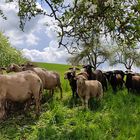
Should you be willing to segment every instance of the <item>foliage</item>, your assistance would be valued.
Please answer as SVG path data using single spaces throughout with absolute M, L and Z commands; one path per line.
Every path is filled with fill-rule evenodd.
M 94 34 L 98 34 L 112 37 L 112 39 L 118 40 L 120 41 L 127 40 L 131 42 L 133 40 L 138 40 L 139 42 L 140 34 L 139 35 L 140 27 L 140 8 L 139 10 L 140 1 L 138 0 L 93 0 L 88 0 L 90 1 L 82 0 L 69 1 L 61 0 L 43 0 L 37 1 L 42 4 L 46 4 L 50 8 L 51 12 L 46 12 L 44 11 L 48 9 L 39 9 L 36 5 L 36 0 L 28 0 L 25 2 L 22 0 L 18 0 L 19 4 L 19 11 L 20 23 L 22 30 L 24 27 L 25 22 L 29 20 L 33 17 L 39 14 L 45 14 L 43 15 L 54 17 L 56 20 L 60 29 L 58 32 L 58 36 L 60 37 L 59 44 L 59 46 L 63 46 L 67 48 L 69 52 L 72 52 L 76 50 L 81 42 L 87 43 L 92 36 Z
M 20 28 L 23 30 L 26 22 L 32 18 L 38 15 L 43 15 L 52 17 L 55 19 L 58 26 L 57 34 L 59 39 L 59 47 L 62 46 L 67 49 L 69 53 L 74 54 L 74 59 L 72 58 L 73 63 L 76 58 L 79 62 L 81 59 L 85 59 L 85 56 L 88 57 L 89 63 L 93 63 L 95 68 L 99 66 L 96 61 L 95 53 L 97 49 L 100 52 L 100 48 L 94 47 L 93 43 L 97 35 L 99 40 L 101 36 L 108 38 L 109 37 L 116 43 L 120 42 L 123 45 L 124 40 L 126 42 L 133 43 L 133 41 L 138 42 L 140 41 L 140 1 L 138 0 L 88 0 L 90 1 L 82 0 L 69 1 L 65 0 L 25 0 L 27 1 L 21 0 L 17 0 L 19 5 L 19 11 L 18 15 L 20 19 Z M 101 53 L 99 58 L 102 59 L 101 63 L 107 60 L 105 55 Z M 42 7 L 40 8 L 37 6 L 38 2 Z M 15 0 L 11 0 L 9 2 L 13 1 Z M 92 54 L 93 58 L 92 56 L 88 54 Z M 103 46 L 103 44 L 100 45 Z M 100 61 L 99 64 L 100 66 Z
M 0 8 L 0 16 L 4 19 L 6 20 L 7 18 L 4 14 L 2 10 Z
M 133 41 L 138 42 L 140 41 L 140 1 L 138 0 L 88 0 L 90 1 L 82 0 L 77 0 L 73 1 L 61 0 L 16 0 L 19 5 L 19 11 L 18 15 L 20 19 L 20 27 L 23 31 L 26 23 L 28 21 L 32 18 L 38 15 L 43 15 L 52 17 L 55 19 L 58 26 L 57 34 L 59 39 L 59 47 L 63 46 L 67 49 L 69 53 L 74 54 L 78 54 L 73 56 L 79 60 L 83 59 L 87 55 L 89 61 L 94 64 L 95 70 L 98 65 L 96 62 L 96 58 L 94 55 L 97 49 L 100 52 L 100 48 L 94 47 L 93 42 L 96 38 L 96 36 L 102 36 L 107 38 L 110 37 L 116 43 L 121 42 L 122 46 L 124 41 L 126 42 L 133 43 Z M 107 60 L 105 56 L 104 58 L 104 54 L 100 53 L 100 59 L 104 59 L 101 62 L 102 63 Z M 41 9 L 38 5 L 38 2 L 42 6 Z M 15 0 L 9 0 L 10 2 Z M 76 59 L 72 59 L 73 62 Z M 90 56 L 91 53 L 93 57 Z M 87 54 L 88 51 L 88 55 Z M 99 64 L 100 65 L 100 61 Z
M 126 89 L 121 90 L 114 94 L 110 88 L 105 94 L 104 98 L 100 103 L 93 99 L 90 102 L 90 110 L 85 110 L 81 108 L 81 103 L 78 99 L 77 103 L 71 99 L 72 95 L 70 90 L 66 91 L 67 89 L 64 88 L 67 81 L 64 82 L 63 76 L 65 71 L 70 67 L 66 65 L 52 64 L 48 64 L 38 63 L 39 66 L 58 71 L 61 75 L 61 79 L 63 84 L 63 93 L 64 97 L 63 100 L 59 100 L 59 95 L 56 91 L 54 98 L 47 101 L 41 106 L 42 110 L 41 114 L 39 118 L 35 118 L 33 109 L 25 114 L 19 113 L 13 113 L 8 119 L 1 123 L 0 128 L 0 139 L 9 140 L 11 139 L 16 140 L 22 139 L 37 140 L 47 140 L 45 139 L 52 140 L 54 139 L 59 140 L 87 140 L 85 139 L 94 140 L 98 140 L 102 139 L 105 140 L 112 139 L 135 140 L 139 140 L 140 136 L 139 132 L 140 130 L 139 126 L 140 120 L 140 99 L 139 95 L 132 94 L 128 94 Z
M 8 38 L 6 38 L 0 31 L 0 59 L 1 57 L 0 62 L 0 66 L 6 66 L 12 63 L 17 63 L 17 64 L 27 61 L 25 60 L 27 59 L 23 58 L 22 53 L 18 50 L 12 47 L 11 46 L 8 40 Z
M 73 55 L 72 57 L 68 59 L 68 63 L 69 61 L 70 63 L 75 65 L 81 63 L 83 63 L 88 64 L 88 63 L 93 66 L 94 70 L 95 70 L 102 64 L 106 61 L 108 60 L 110 53 L 110 52 L 107 46 L 103 45 L 101 42 L 100 38 L 97 35 L 95 38 L 95 36 L 91 39 L 90 43 L 86 43 L 82 45 L 81 50 Z
M 120 45 L 113 48 L 112 51 L 112 55 L 110 57 L 110 64 L 113 65 L 117 64 L 119 63 L 124 65 L 126 69 L 131 70 L 131 69 L 133 65 L 140 66 L 140 55 L 139 48 L 135 42 L 132 43 L 128 45 L 127 43 L 123 43 L 122 46 L 120 43 Z

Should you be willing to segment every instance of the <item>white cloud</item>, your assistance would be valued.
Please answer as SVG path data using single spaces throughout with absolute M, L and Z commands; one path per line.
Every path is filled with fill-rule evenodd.
M 1 26 L 0 29 L 2 31 L 6 34 L 5 35 L 9 37 L 11 43 L 15 46 L 22 45 L 20 44 L 25 43 L 25 40 L 29 45 L 33 45 L 37 43 L 37 39 L 36 38 L 38 37 L 36 37 L 30 33 L 31 32 L 35 32 L 33 31 L 36 27 L 37 26 L 35 21 L 34 20 L 38 21 L 40 19 L 38 18 L 31 20 L 30 24 L 28 24 L 27 23 L 25 32 L 22 32 L 19 27 L 19 19 L 17 15 L 18 10 L 17 5 L 17 3 L 6 3 L 0 2 L 0 6 L 4 13 L 7 18 L 7 20 L 5 20 L 1 18 L 0 19 Z M 33 41 L 29 41 L 30 36 L 32 40 Z M 34 38 L 32 37 L 34 36 Z
M 36 36 L 32 33 L 30 33 L 27 37 L 26 42 L 28 43 L 26 44 L 30 44 L 27 46 L 37 45 L 39 40 L 39 37 Z
M 12 44 L 18 48 L 18 47 L 21 48 L 19 45 L 24 44 L 22 45 L 28 44 L 25 46 L 31 47 L 35 47 L 33 46 L 38 45 L 40 40 L 41 36 L 37 34 L 42 33 L 46 34 L 46 38 L 48 38 L 48 36 L 51 40 L 55 34 L 53 30 L 55 28 L 53 24 L 55 23 L 53 18 L 43 16 L 37 16 L 34 18 L 33 18 L 28 22 L 26 22 L 24 32 L 19 28 L 19 17 L 17 16 L 18 8 L 16 3 L 7 3 L 7 4 L 2 1 L 0 1 L 0 7 L 3 11 L 5 15 L 7 18 L 7 20 L 5 20 L 1 18 L 0 19 L 1 26 L 0 27 L 0 31 L 3 31 L 5 35 L 9 37 L 11 44 Z M 47 23 L 52 24 L 52 25 L 53 26 L 47 26 L 49 27 L 43 26 Z M 38 3 L 38 7 L 42 7 L 39 5 Z
M 31 50 L 27 49 L 23 49 L 23 55 L 33 61 L 40 62 L 56 63 L 66 63 L 66 61 L 69 55 L 65 49 L 61 49 L 60 47 L 60 50 L 57 46 L 57 41 L 51 41 L 49 47 L 44 48 L 44 50 L 43 51 L 35 50 L 36 49 Z
M 7 16 L 8 20 L 3 20 L 1 17 L 0 20 L 1 25 L 0 30 L 4 32 L 4 34 L 8 37 L 11 44 L 15 47 L 20 49 L 24 49 L 22 51 L 25 57 L 26 57 L 33 61 L 39 61 L 53 63 L 66 63 L 66 60 L 68 57 L 67 51 L 63 48 L 58 48 L 58 44 L 55 30 L 56 31 L 61 30 L 57 27 L 57 23 L 53 18 L 45 16 L 38 16 L 34 18 L 28 22 L 26 24 L 24 32 L 22 32 L 19 28 L 19 19 L 17 16 L 18 9 L 16 6 L 18 5 L 15 3 L 5 4 L 4 1 L 0 1 L 0 7 L 4 12 L 5 16 Z M 38 3 L 38 7 L 40 7 L 41 9 L 41 7 Z

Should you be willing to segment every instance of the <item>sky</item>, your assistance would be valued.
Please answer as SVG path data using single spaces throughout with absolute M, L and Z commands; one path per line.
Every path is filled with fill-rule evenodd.
M 25 27 L 24 32 L 19 29 L 19 19 L 17 15 L 18 10 L 17 5 L 16 3 L 4 3 L 4 0 L 0 0 L 0 10 L 1 8 L 4 12 L 4 13 L 7 18 L 7 20 L 2 19 L 2 17 L 0 17 L 0 31 L 2 31 L 9 39 L 9 40 L 13 47 L 22 50 L 24 56 L 28 58 L 28 59 L 32 61 L 39 62 L 54 63 L 67 64 L 67 60 L 70 55 L 65 48 L 58 48 L 58 42 L 55 30 L 57 30 L 57 28 L 56 23 L 54 19 L 46 16 L 38 16 L 27 22 Z M 117 65 L 113 67 L 110 66 L 106 63 L 105 63 L 99 67 L 103 70 L 107 70 L 120 69 L 125 70 L 125 68 L 121 65 Z M 140 73 L 140 68 L 133 67 L 132 70 L 135 71 L 139 71 Z M 46 22 L 48 25 L 50 26 L 46 26 Z M 39 3 L 38 6 L 40 7 Z
M 18 10 L 17 7 L 16 3 L 12 3 L 8 4 L 4 3 L 4 0 L 0 0 L 0 7 L 4 12 L 4 13 L 7 18 L 7 20 L 2 19 L 2 17 L 0 17 L 0 31 L 2 31 L 9 39 L 9 40 L 13 47 L 22 50 L 24 56 L 31 60 L 32 61 L 42 62 L 55 63 L 60 63 L 64 64 L 67 63 L 67 59 L 69 55 L 65 49 L 63 48 L 58 48 L 58 43 L 56 35 L 57 34 L 53 31 L 57 29 L 54 19 L 51 18 L 46 16 L 38 16 L 34 18 L 28 22 L 26 24 L 24 32 L 19 29 L 19 19 L 17 15 Z M 49 26 L 44 25 L 47 23 Z

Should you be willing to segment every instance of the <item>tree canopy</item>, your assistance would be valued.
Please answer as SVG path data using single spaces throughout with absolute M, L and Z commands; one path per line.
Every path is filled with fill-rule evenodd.
M 42 0 L 38 1 L 34 0 L 18 0 L 19 4 L 19 8 L 20 26 L 23 30 L 26 21 L 39 14 L 43 14 L 49 16 L 54 17 L 58 23 L 58 27 L 59 25 L 60 29 L 62 30 L 58 31 L 59 40 L 59 47 L 62 46 L 66 47 L 70 52 L 74 52 L 77 47 L 78 45 L 79 47 L 80 42 L 88 42 L 93 34 L 102 34 L 106 36 L 110 35 L 112 39 L 121 41 L 126 40 L 130 41 L 135 40 L 139 41 L 140 39 L 140 1 L 138 0 L 88 0 L 90 1 L 82 0 L 69 1 L 63 0 Z M 51 9 L 51 13 L 45 11 L 46 9 L 45 8 L 39 9 L 36 2 L 39 2 L 45 5 L 45 4 Z
M 112 55 L 110 57 L 110 64 L 112 65 L 119 64 L 117 63 L 124 65 L 125 68 L 129 70 L 131 70 L 131 69 L 133 65 L 138 66 L 140 66 L 140 53 L 139 49 L 140 49 L 137 45 L 136 42 L 133 42 L 133 44 L 132 42 L 130 46 L 130 44 L 128 45 L 127 43 L 123 43 L 122 46 L 120 43 L 120 45 L 113 48 L 112 51 Z
M 73 56 L 68 59 L 68 63 L 69 62 L 74 65 L 78 64 L 82 62 L 83 63 L 92 65 L 95 71 L 101 64 L 102 64 L 108 60 L 110 55 L 110 52 L 107 46 L 103 45 L 102 44 L 100 39 L 97 35 L 96 37 L 94 36 L 91 41 L 93 41 L 88 43 L 82 44 L 82 46 L 80 52 L 75 53 Z
M 59 47 L 65 47 L 68 51 L 68 52 L 72 54 L 76 54 L 81 49 L 85 51 L 87 50 L 86 46 L 91 46 L 91 50 L 93 48 L 90 43 L 93 42 L 95 36 L 99 37 L 103 36 L 107 39 L 109 36 L 116 44 L 126 42 L 130 44 L 134 41 L 136 42 L 140 42 L 140 0 L 88 0 L 90 1 L 84 0 L 76 0 L 72 1 L 64 0 L 17 0 L 19 7 L 19 11 L 18 15 L 20 19 L 20 27 L 23 31 L 26 23 L 28 21 L 32 18 L 38 15 L 43 15 L 52 17 L 56 20 L 59 30 L 57 30 L 57 34 L 59 39 Z M 38 8 L 38 2 L 42 7 L 43 8 Z M 10 2 L 15 0 L 5 0 Z M 84 50 L 81 44 L 84 44 Z
M 22 53 L 18 50 L 14 49 L 16 48 L 11 47 L 11 46 L 7 38 L 0 32 L 0 59 L 1 57 L 0 62 L 0 66 L 7 66 L 12 63 L 16 63 L 19 64 L 25 62 L 26 60 L 27 59 L 23 58 Z

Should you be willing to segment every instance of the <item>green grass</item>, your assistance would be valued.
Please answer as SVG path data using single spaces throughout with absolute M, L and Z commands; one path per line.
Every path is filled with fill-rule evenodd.
M 68 81 L 66 80 L 64 80 L 64 73 L 69 70 L 68 68 L 72 66 L 68 65 L 62 64 L 57 64 L 47 63 L 49 64 L 43 63 L 34 63 L 40 67 L 45 68 L 45 69 L 55 71 L 59 73 L 61 77 L 61 82 L 63 86 L 63 90 L 68 91 L 70 90 Z
M 26 139 L 29 140 L 115 140 L 140 140 L 140 96 L 132 94 L 128 94 L 125 88 L 122 90 L 117 92 L 117 94 L 112 93 L 112 90 L 110 89 L 106 92 L 104 97 L 100 103 L 93 99 L 90 102 L 90 109 L 86 110 L 81 108 L 81 104 L 80 100 L 72 100 L 72 96 L 69 86 L 68 88 L 68 83 L 64 78 L 64 72 L 67 71 L 69 66 L 65 65 L 55 64 L 49 64 L 39 63 L 39 66 L 46 68 L 49 70 L 54 70 L 60 72 L 63 90 L 64 99 L 60 100 L 59 97 L 59 92 L 55 92 L 54 98 L 47 101 L 42 105 L 42 109 L 40 117 L 36 119 L 34 112 L 34 108 L 25 115 L 17 112 L 13 114 L 5 121 L 1 122 L 0 127 L 0 140 L 9 140 L 13 139 L 17 140 L 21 139 L 22 140 Z

